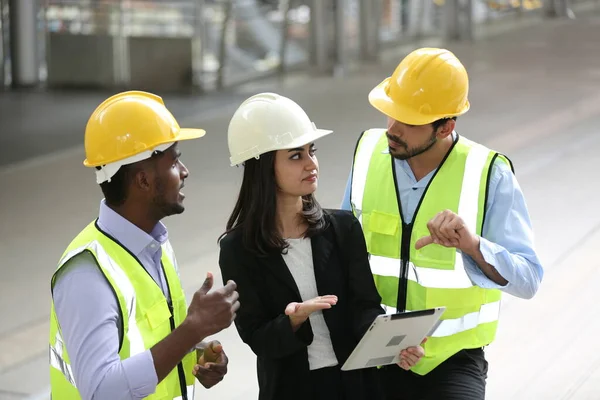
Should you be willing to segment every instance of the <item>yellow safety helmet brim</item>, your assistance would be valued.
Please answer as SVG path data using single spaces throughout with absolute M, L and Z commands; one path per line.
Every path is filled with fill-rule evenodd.
M 398 104 L 393 101 L 388 94 L 391 77 L 388 77 L 373 89 L 370 91 L 368 98 L 371 105 L 380 112 L 393 119 L 409 125 L 424 125 L 429 124 L 437 120 L 447 118 L 459 116 L 464 114 L 471 108 L 468 99 L 463 108 L 456 113 L 448 114 L 425 114 L 419 113 L 403 104 Z
M 113 162 L 95 166 L 90 165 L 90 163 L 85 160 L 83 164 L 91 167 L 95 167 L 96 181 L 99 185 L 105 182 L 110 182 L 112 178 L 119 170 L 122 166 L 142 161 L 151 157 L 155 151 L 161 152 L 165 152 L 176 143 L 180 141 L 198 138 L 204 136 L 205 131 L 201 129 L 181 129 L 179 134 L 175 141 L 165 141 L 126 158 L 122 158 Z
M 157 147 L 162 145 L 174 143 L 182 141 L 200 138 L 206 135 L 206 131 L 202 129 L 182 128 L 175 137 L 171 140 L 167 140 L 155 143 L 153 147 Z M 95 167 L 113 163 L 116 162 L 126 160 L 126 158 L 116 157 L 113 159 L 109 159 L 102 162 L 90 163 L 86 157 L 83 163 L 86 167 Z
M 85 148 L 85 159 L 83 164 L 88 167 L 95 167 L 118 163 L 124 165 L 132 158 L 140 160 L 159 147 L 164 148 L 172 143 L 202 137 L 206 132 L 202 129 L 182 129 L 173 115 L 166 107 L 162 98 L 152 93 L 140 91 L 126 91 L 114 95 L 103 101 L 94 111 L 86 123 L 84 144 Z

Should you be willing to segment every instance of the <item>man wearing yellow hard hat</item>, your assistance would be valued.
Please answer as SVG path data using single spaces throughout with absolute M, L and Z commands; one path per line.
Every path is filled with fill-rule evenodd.
M 104 195 L 98 217 L 81 231 L 67 247 L 51 280 L 52 302 L 50 325 L 50 372 L 52 399 L 194 399 L 194 376 L 207 388 L 219 382 L 227 371 L 227 358 L 218 342 L 202 343 L 203 339 L 229 326 L 239 305 L 235 282 L 230 282 L 222 288 L 209 293 L 213 282 L 212 273 L 208 275 L 203 285 L 195 294 L 188 309 L 179 277 L 177 263 L 162 218 L 184 212 L 182 189 L 189 172 L 180 160 L 178 142 L 203 136 L 205 132 L 199 129 L 182 129 L 159 97 L 146 92 L 130 91 L 112 96 L 99 105 L 90 117 L 85 130 L 85 165 L 95 169 L 96 179 Z
M 373 89 L 369 95 L 370 104 L 387 117 L 387 129 L 371 129 L 362 133 L 358 141 L 342 208 L 352 210 L 361 222 L 370 255 L 371 268 L 387 314 L 446 306 L 442 320 L 424 346 L 426 355 L 409 372 L 392 365 L 382 368 L 380 373 L 388 399 L 484 399 L 487 367 L 483 348 L 494 340 L 498 322 L 502 292 L 528 299 L 535 295 L 543 276 L 543 270 L 534 249 L 532 228 L 525 200 L 507 157 L 455 133 L 457 118 L 469 111 L 467 71 L 457 57 L 446 49 L 422 48 L 414 51 L 404 58 L 390 77 Z

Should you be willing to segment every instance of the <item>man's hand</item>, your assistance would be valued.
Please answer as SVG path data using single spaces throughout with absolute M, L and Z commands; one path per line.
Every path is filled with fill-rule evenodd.
M 213 275 L 209 272 L 201 288 L 195 292 L 188 310 L 187 318 L 184 322 L 197 336 L 196 342 L 200 342 L 206 337 L 214 334 L 230 326 L 236 316 L 236 313 L 240 306 L 238 299 L 240 295 L 235 291 L 236 287 L 235 282 L 229 281 L 225 286 L 208 294 L 213 284 Z
M 433 219 L 429 221 L 427 225 L 430 235 L 419 238 L 414 246 L 418 250 L 426 246 L 434 243 L 446 247 L 453 247 L 458 249 L 468 255 L 474 254 L 479 248 L 479 237 L 468 230 L 462 218 L 448 209 L 437 214 Z
M 435 243 L 445 247 L 453 247 L 462 251 L 462 253 L 470 257 L 487 277 L 498 285 L 505 286 L 509 283 L 496 269 L 493 265 L 489 264 L 485 259 L 480 249 L 480 237 L 469 231 L 461 217 L 449 210 L 446 210 L 437 214 L 427 225 L 430 235 L 418 239 L 414 246 L 418 250 L 430 244 Z
M 212 341 L 207 344 L 201 343 L 197 349 L 197 363 L 193 369 L 193 373 L 201 384 L 208 389 L 222 381 L 227 371 L 228 359 L 224 352 L 221 344 L 217 341 Z
M 426 337 L 421 343 L 421 345 L 414 347 L 410 347 L 401 351 L 400 356 L 400 361 L 397 365 L 403 369 L 408 371 L 411 368 L 417 364 L 424 355 L 424 350 L 422 346 L 427 341 Z
M 328 309 L 337 303 L 337 296 L 333 295 L 326 295 L 324 296 L 319 296 L 301 303 L 293 302 L 288 304 L 285 310 L 285 314 L 289 316 L 293 329 L 295 330 L 307 320 L 312 313 L 319 310 Z

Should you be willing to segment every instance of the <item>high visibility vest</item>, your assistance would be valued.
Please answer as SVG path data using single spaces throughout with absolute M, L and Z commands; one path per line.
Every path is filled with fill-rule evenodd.
M 462 217 L 468 229 L 481 236 L 484 217 L 490 169 L 495 160 L 499 158 L 511 165 L 507 158 L 463 137 L 458 138 L 426 188 L 412 221 L 403 220 L 397 188 L 393 157 L 389 154 L 386 130 L 375 129 L 364 132 L 356 146 L 351 185 L 351 202 L 354 213 L 361 223 L 370 257 L 370 266 L 386 313 L 420 310 L 443 306 L 447 307 L 440 323 L 424 346 L 425 355 L 411 371 L 425 375 L 451 356 L 463 349 L 482 347 L 492 342 L 495 336 L 499 315 L 501 294 L 499 290 L 483 289 L 473 284 L 466 273 L 460 251 L 434 244 L 415 250 L 415 244 L 418 239 L 429 234 L 427 224 L 439 211 L 450 210 Z
M 173 251 L 168 241 L 162 247 L 162 256 L 161 260 L 171 299 L 167 301 L 162 291 L 136 257 L 115 240 L 100 230 L 95 222 L 91 222 L 69 245 L 58 264 L 57 272 L 70 259 L 76 255 L 86 251 L 93 255 L 100 269 L 110 284 L 118 300 L 121 317 L 122 338 L 119 353 L 120 359 L 124 360 L 149 349 L 168 335 L 186 318 L 187 306 L 177 271 Z M 81 399 L 54 307 L 52 302 L 50 325 L 50 369 L 51 391 L 53 399 Z M 190 352 L 157 386 L 155 393 L 145 398 L 155 400 L 169 400 L 173 399 L 192 400 L 194 396 L 194 377 L 192 372 L 195 361 L 195 352 Z M 56 276 L 56 271 L 51 284 L 53 289 Z

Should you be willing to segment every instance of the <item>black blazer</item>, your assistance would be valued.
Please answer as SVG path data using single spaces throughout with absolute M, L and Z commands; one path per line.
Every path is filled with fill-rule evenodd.
M 219 262 L 224 282 L 234 280 L 237 284 L 241 306 L 237 314 L 235 325 L 242 340 L 249 345 L 257 357 L 257 370 L 260 393 L 259 400 L 278 400 L 311 399 L 311 391 L 307 347 L 312 341 L 313 335 L 309 319 L 294 333 L 284 310 L 289 303 L 302 301 L 296 284 L 281 255 L 277 253 L 264 257 L 259 257 L 249 252 L 243 247 L 241 231 L 235 231 L 222 238 Z M 327 229 L 311 239 L 316 282 L 319 295 L 338 295 L 338 303 L 330 309 L 322 311 L 329 330 L 333 346 L 340 368 L 377 315 L 385 313 L 380 305 L 381 301 L 370 270 L 367 251 L 360 223 L 349 211 L 325 211 L 325 216 L 329 222 Z M 371 368 L 340 373 L 348 400 L 376 399 L 381 398 L 375 369 Z

